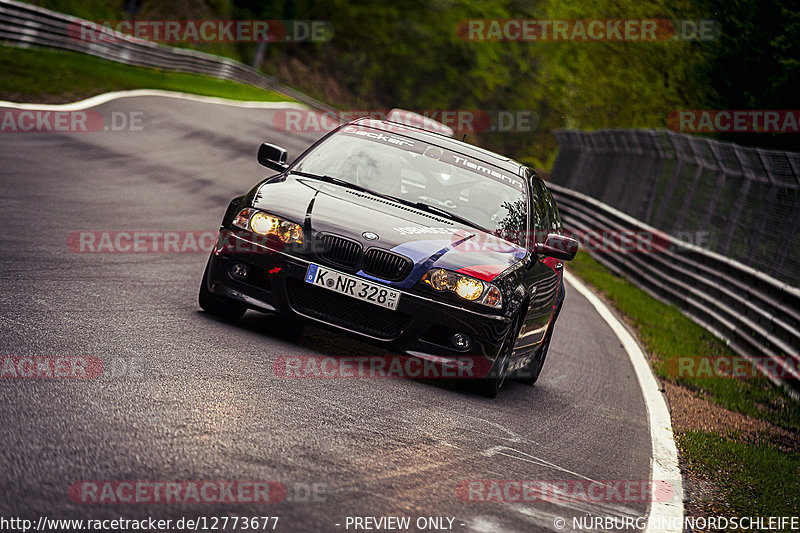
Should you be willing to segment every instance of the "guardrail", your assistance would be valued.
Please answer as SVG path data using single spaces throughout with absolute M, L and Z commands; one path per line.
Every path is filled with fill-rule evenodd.
M 110 30 L 103 30 L 105 38 L 97 39 L 82 39 L 76 36 L 82 24 L 93 25 L 90 21 L 11 0 L 0 0 L 0 41 L 18 46 L 36 46 L 80 52 L 113 61 L 132 65 L 205 75 L 239 82 L 274 91 L 322 111 L 335 111 L 331 107 L 281 84 L 251 67 L 230 59 L 193 50 L 171 47 L 151 42 Z
M 800 290 L 743 264 L 706 249 L 668 237 L 663 232 L 587 195 L 553 183 L 548 183 L 558 203 L 565 228 L 581 235 L 592 232 L 602 241 L 602 234 L 627 235 L 643 234 L 661 236 L 669 242 L 669 246 L 655 248 L 649 253 L 640 249 L 634 250 L 608 239 L 602 249 L 591 254 L 594 258 L 614 272 L 625 277 L 658 299 L 676 305 L 689 317 L 725 341 L 737 353 L 751 361 L 776 384 L 788 385 L 797 396 L 800 386 Z
M 701 233 L 706 235 L 708 248 L 795 286 L 800 286 L 800 241 L 797 237 L 797 229 L 800 224 L 800 153 L 741 146 L 731 143 L 664 130 L 605 129 L 595 131 L 559 130 L 554 133 L 559 143 L 559 153 L 552 171 L 552 178 L 555 183 L 586 194 L 668 233 L 687 235 Z

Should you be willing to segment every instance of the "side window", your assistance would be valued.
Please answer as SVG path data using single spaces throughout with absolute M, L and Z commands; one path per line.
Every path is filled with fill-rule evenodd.
M 531 178 L 533 202 L 532 216 L 535 241 L 539 243 L 543 242 L 550 228 L 551 223 L 547 203 L 545 190 L 536 177 Z
M 550 232 L 557 233 L 562 230 L 562 226 L 559 212 L 556 204 L 549 189 L 542 183 L 542 188 L 544 192 L 545 201 L 548 209 L 550 222 Z

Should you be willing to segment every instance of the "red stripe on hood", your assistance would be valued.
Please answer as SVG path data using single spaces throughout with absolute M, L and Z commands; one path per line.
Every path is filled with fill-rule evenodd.
M 491 281 L 498 275 L 505 270 L 509 268 L 509 264 L 501 265 L 478 265 L 462 268 L 457 270 L 458 273 L 474 277 L 484 281 Z

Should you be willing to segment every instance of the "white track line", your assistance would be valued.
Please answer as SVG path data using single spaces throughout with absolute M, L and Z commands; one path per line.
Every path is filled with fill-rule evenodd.
M 650 503 L 648 526 L 644 531 L 649 532 L 674 532 L 679 533 L 683 531 L 683 499 L 682 478 L 678 464 L 677 449 L 672 430 L 670 414 L 658 383 L 655 378 L 647 358 L 634 338 L 603 301 L 599 298 L 571 273 L 565 272 L 566 281 L 590 302 L 599 314 L 608 324 L 621 342 L 632 363 L 643 394 L 648 414 L 653 450 L 651 479 L 656 487 L 658 482 L 668 482 L 673 488 L 673 496 L 667 502 L 655 501 Z
M 122 98 L 141 97 L 165 97 L 240 108 L 263 109 L 309 109 L 306 105 L 295 102 L 282 101 L 275 102 L 242 101 L 170 91 L 150 89 L 137 89 L 104 93 L 81 101 L 65 104 L 43 104 L 0 101 L 0 107 L 17 109 L 32 110 L 75 111 L 94 107 L 110 101 Z

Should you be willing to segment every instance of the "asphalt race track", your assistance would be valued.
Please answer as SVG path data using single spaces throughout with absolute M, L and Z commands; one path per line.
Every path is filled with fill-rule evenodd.
M 555 517 L 646 515 L 647 502 L 486 502 L 461 500 L 455 490 L 468 480 L 649 480 L 652 451 L 646 408 L 631 362 L 611 329 L 584 298 L 570 286 L 542 376 L 536 387 L 508 381 L 496 401 L 475 396 L 448 382 L 401 379 L 288 379 L 274 375 L 272 363 L 282 355 L 366 355 L 376 349 L 312 326 L 299 339 L 290 337 L 273 317 L 249 312 L 239 324 L 229 324 L 201 312 L 196 301 L 206 253 L 75 253 L 67 244 L 70 233 L 88 230 L 215 231 L 229 200 L 249 189 L 268 172 L 255 161 L 257 146 L 266 140 L 288 148 L 291 160 L 321 134 L 284 133 L 273 128 L 274 110 L 238 108 L 159 97 L 137 97 L 111 101 L 94 108 L 103 115 L 141 113 L 142 131 L 1 133 L 2 231 L 0 238 L 0 334 L 3 356 L 92 356 L 102 360 L 106 372 L 94 379 L 0 379 L 0 510 L 4 516 L 64 518 L 279 516 L 277 531 L 347 531 L 347 516 L 453 517 L 452 531 L 553 531 Z M 279 503 L 101 504 L 79 503 L 69 497 L 70 485 L 87 480 L 131 481 L 274 480 L 288 487 L 287 499 Z

